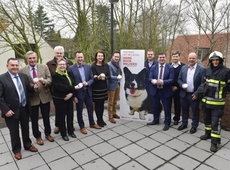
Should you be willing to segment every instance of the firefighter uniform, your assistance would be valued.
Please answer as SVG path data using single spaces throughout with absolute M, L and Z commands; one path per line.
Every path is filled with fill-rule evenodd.
M 218 149 L 218 146 L 216 145 L 220 144 L 221 136 L 221 123 L 220 125 L 221 118 L 223 114 L 223 109 L 224 109 L 227 91 L 230 91 L 229 87 L 230 79 L 230 69 L 224 66 L 223 63 L 223 54 L 217 51 L 212 52 L 209 56 L 210 67 L 206 69 L 206 70 L 204 78 L 205 78 L 205 82 L 203 85 L 203 91 L 202 89 L 203 95 L 202 102 L 203 116 L 205 127 L 205 135 L 200 136 L 200 139 L 204 140 L 212 138 L 211 139 L 211 146 L 210 150 L 215 153 Z M 219 64 L 214 64 L 215 61 L 216 63 L 219 59 Z

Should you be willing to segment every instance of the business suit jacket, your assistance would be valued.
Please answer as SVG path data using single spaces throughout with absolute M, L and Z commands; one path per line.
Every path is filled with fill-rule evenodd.
M 43 104 L 50 102 L 52 100 L 52 96 L 49 87 L 51 85 L 51 81 L 52 81 L 50 73 L 47 65 L 37 64 L 37 77 L 40 78 L 42 77 L 44 80 L 44 84 L 41 84 L 38 89 L 36 93 L 29 94 L 29 98 L 32 106 L 35 106 L 40 104 L 40 100 Z M 30 85 L 34 86 L 34 82 L 32 77 L 31 76 L 30 72 L 29 68 L 30 69 L 29 65 L 28 65 L 24 67 L 20 70 L 20 72 L 25 74 L 29 77 Z
M 163 77 L 163 93 L 166 98 L 171 97 L 173 94 L 172 88 L 172 84 L 174 79 L 174 71 L 172 66 L 166 63 L 165 65 Z M 149 74 L 149 81 L 150 83 L 152 79 L 158 79 L 159 65 L 160 64 L 156 64 L 152 66 L 150 71 Z M 156 83 L 154 86 L 151 82 L 151 85 L 149 87 L 149 94 L 153 96 L 156 95 L 157 90 L 157 86 Z
M 118 78 L 117 80 L 118 72 L 118 68 L 113 65 L 111 61 L 109 62 L 108 63 L 108 64 L 110 72 L 110 78 L 108 80 L 108 90 L 114 90 L 116 89 L 119 82 Z
M 94 81 L 93 74 L 91 68 L 91 66 L 87 64 L 83 64 L 82 67 L 84 67 L 85 75 L 85 80 L 88 84 L 88 85 L 86 90 L 88 94 L 92 99 L 92 91 L 91 86 Z M 76 85 L 83 82 L 81 78 L 80 72 L 79 72 L 78 68 L 78 64 L 73 64 L 75 65 L 70 66 L 68 69 L 70 77 L 73 79 L 76 84 Z M 78 100 L 82 100 L 83 95 L 84 91 L 83 92 L 84 88 L 82 87 L 81 89 L 75 90 L 75 97 L 79 98 L 78 99 Z
M 197 91 L 197 90 L 201 83 L 205 82 L 204 81 L 203 77 L 204 77 L 205 68 L 202 66 L 198 64 L 197 65 L 194 75 L 193 79 L 195 80 L 193 81 L 194 87 L 194 93 L 197 97 L 201 97 Z M 180 89 L 181 87 L 180 93 L 180 97 L 184 98 L 186 95 L 186 89 L 185 91 L 182 87 L 182 83 L 183 84 L 187 82 L 187 72 L 189 67 L 187 66 L 189 65 L 185 65 L 181 68 L 178 78 L 178 82 Z
M 2 117 L 7 118 L 5 115 L 9 110 L 12 110 L 14 113 L 15 114 L 11 117 L 10 118 L 15 118 L 15 119 L 19 118 L 20 111 L 19 102 L 19 98 L 17 90 L 13 81 L 9 73 L 7 72 L 1 75 L 0 76 L 0 108 L 2 112 Z M 28 107 L 29 113 L 31 112 L 30 102 L 28 99 L 28 92 L 35 92 L 33 86 L 30 86 L 28 76 L 22 73 L 18 73 L 19 76 L 25 91 L 26 99 L 27 102 L 26 107 Z

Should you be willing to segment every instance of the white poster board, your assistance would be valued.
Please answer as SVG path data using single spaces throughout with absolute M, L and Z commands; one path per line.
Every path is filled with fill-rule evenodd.
M 148 122 L 153 120 L 153 114 L 148 114 L 151 112 L 147 107 L 151 106 L 150 107 L 152 108 L 153 103 L 148 99 L 152 96 L 148 96 L 145 85 L 146 78 L 146 74 L 147 70 L 144 68 L 145 54 L 145 50 L 144 50 L 123 49 L 125 50 L 121 50 L 120 54 L 121 58 L 121 64 L 122 74 L 123 78 L 121 79 L 120 94 L 120 115 L 121 119 L 131 120 L 142 121 Z

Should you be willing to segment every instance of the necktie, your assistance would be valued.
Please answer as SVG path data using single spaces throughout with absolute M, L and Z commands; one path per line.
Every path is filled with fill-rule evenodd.
M 163 64 L 162 66 L 161 64 L 160 69 L 159 79 L 162 79 L 163 69 Z M 164 87 L 162 85 L 158 85 L 158 88 L 161 89 Z
M 36 72 L 34 67 L 32 67 L 32 70 L 33 78 L 36 78 L 37 76 Z
M 20 101 L 23 107 L 24 106 L 26 105 L 26 99 L 24 90 L 21 82 L 20 81 L 18 76 L 15 76 L 17 85 L 19 92 L 20 97 Z

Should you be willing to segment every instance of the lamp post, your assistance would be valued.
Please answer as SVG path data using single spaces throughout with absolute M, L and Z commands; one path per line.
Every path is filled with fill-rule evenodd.
M 113 27 L 114 22 L 113 24 L 114 20 L 113 17 L 114 3 L 116 3 L 120 0 L 110 0 L 111 6 L 111 34 L 110 38 L 111 50 L 111 57 L 113 54 L 113 49 L 114 51 L 113 46 L 114 46 L 113 41 L 113 29 L 114 25 Z

